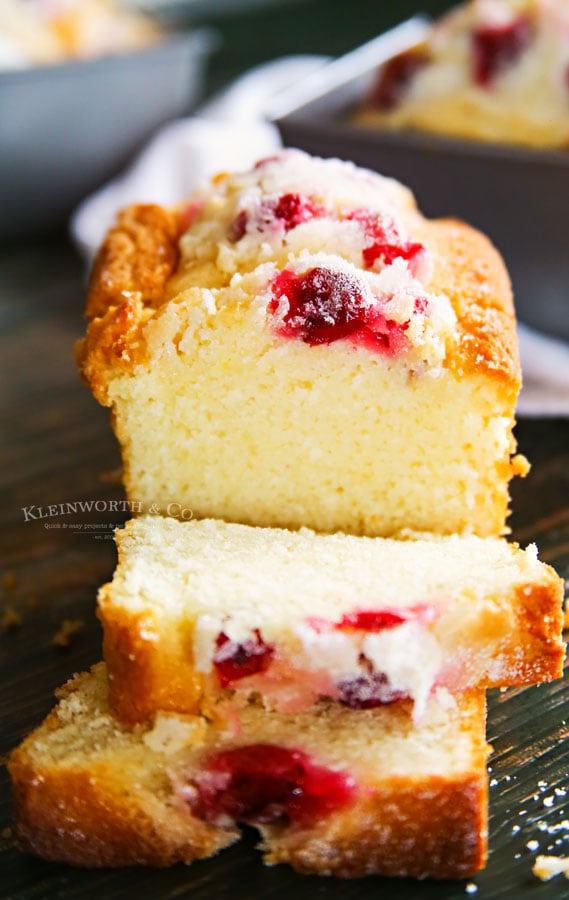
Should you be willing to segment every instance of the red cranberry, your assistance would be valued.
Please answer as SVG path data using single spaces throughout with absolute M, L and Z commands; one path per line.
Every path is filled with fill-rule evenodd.
M 474 61 L 474 76 L 476 83 L 483 87 L 487 87 L 506 69 L 513 64 L 530 43 L 533 36 L 533 28 L 531 20 L 526 16 L 519 16 L 507 24 L 497 25 L 482 25 L 474 30 L 472 36 L 472 42 Z
M 269 305 L 269 311 L 276 312 L 282 297 L 288 301 L 288 309 L 283 318 L 282 335 L 298 338 L 311 345 L 327 344 L 340 339 L 350 338 L 355 342 L 376 351 L 393 354 L 401 351 L 406 344 L 405 331 L 409 324 L 400 325 L 389 320 L 373 306 L 366 305 L 359 280 L 347 273 L 319 267 L 314 267 L 299 275 L 285 269 L 275 276 L 272 286 L 273 298 Z
M 396 627 L 411 620 L 427 625 L 436 620 L 439 610 L 434 606 L 424 603 L 420 603 L 409 607 L 399 607 L 379 610 L 373 609 L 357 609 L 343 615 L 341 619 L 336 622 L 322 617 L 314 616 L 306 617 L 305 622 L 320 635 L 333 629 L 342 630 L 357 630 L 369 632 L 378 632 Z
M 314 763 L 310 757 L 302 751 L 271 744 L 255 744 L 217 753 L 209 758 L 203 772 L 196 778 L 198 794 L 197 811 L 203 817 L 212 822 L 228 816 L 233 820 L 262 824 L 284 821 L 309 823 L 349 804 L 354 798 L 356 787 L 354 780 L 345 774 Z
M 271 209 L 273 217 L 283 222 L 286 231 L 323 214 L 324 211 L 322 207 L 314 203 L 310 198 L 297 193 L 288 193 L 279 197 Z
M 352 680 L 342 682 L 339 686 L 340 690 L 339 703 L 352 709 L 367 709 L 390 704 L 403 699 L 408 699 L 408 695 L 403 692 L 395 690 L 390 686 L 386 674 L 380 673 L 367 676 L 362 676 Z
M 372 632 L 378 632 L 396 627 L 406 621 L 408 617 L 401 613 L 393 611 L 384 611 L 363 610 L 345 614 L 336 626 L 339 629 L 357 629 Z
M 245 210 L 241 210 L 237 215 L 229 227 L 228 232 L 228 238 L 230 242 L 235 243 L 239 241 L 245 234 L 249 218 L 248 214 Z
M 236 681 L 248 676 L 266 671 L 271 663 L 274 653 L 274 647 L 264 642 L 258 630 L 255 630 L 255 639 L 248 639 L 243 642 L 232 641 L 225 633 L 221 632 L 218 636 L 216 642 L 217 651 L 212 659 L 221 687 L 226 688 Z
M 324 208 L 313 202 L 309 197 L 296 193 L 286 193 L 275 199 L 262 201 L 258 217 L 258 230 L 263 231 L 265 226 L 276 221 L 280 223 L 286 232 L 293 228 L 316 217 L 322 216 L 325 212 Z M 247 211 L 241 210 L 228 228 L 228 239 L 234 243 L 238 241 L 245 235 L 250 218 Z
M 370 98 L 370 106 L 387 111 L 397 106 L 410 86 L 415 75 L 429 60 L 427 54 L 420 50 L 408 50 L 394 57 L 383 66 L 379 79 Z
M 377 310 L 369 310 L 367 326 L 354 334 L 353 341 L 373 352 L 380 352 L 389 356 L 395 356 L 407 349 L 408 343 L 405 333 L 409 326 L 408 322 L 400 324 L 388 319 Z
M 279 299 L 284 296 L 288 300 L 289 308 L 284 317 L 285 326 L 288 333 L 312 345 L 328 343 L 349 336 L 365 324 L 365 306 L 359 281 L 348 274 L 320 267 L 315 267 L 298 276 L 288 270 L 281 271 L 274 280 L 272 310 L 276 309 Z
M 272 163 L 276 163 L 282 161 L 282 156 L 278 154 L 276 154 L 269 156 L 265 157 L 257 161 L 257 162 L 254 166 L 254 170 L 257 170 L 264 167 L 264 166 Z
M 378 239 L 364 249 L 363 254 L 364 263 L 367 268 L 372 268 L 378 258 L 381 260 L 384 266 L 390 265 L 395 259 L 400 258 L 412 262 L 424 254 L 424 245 L 414 242 L 405 242 L 397 246 L 392 245 L 387 242 Z
M 359 222 L 363 227 L 366 239 L 366 245 L 362 252 L 364 263 L 367 268 L 372 268 L 379 258 L 384 266 L 389 266 L 396 258 L 401 258 L 410 262 L 418 262 L 418 258 L 424 254 L 425 248 L 421 243 L 406 241 L 402 239 L 393 221 L 388 217 L 363 209 L 359 209 L 350 214 L 347 218 Z M 412 264 L 411 269 L 416 268 Z

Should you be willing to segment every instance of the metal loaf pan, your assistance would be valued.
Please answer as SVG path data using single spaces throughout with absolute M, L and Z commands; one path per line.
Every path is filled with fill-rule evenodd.
M 202 94 L 205 61 L 212 44 L 212 32 L 205 30 L 170 36 L 148 49 L 84 61 L 0 72 L 0 239 L 15 237 L 61 225 L 79 201 L 117 171 L 162 123 L 188 112 Z

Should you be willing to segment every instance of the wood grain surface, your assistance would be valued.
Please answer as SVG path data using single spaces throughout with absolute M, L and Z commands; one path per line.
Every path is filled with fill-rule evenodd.
M 0 252 L 0 402 L 2 410 L 0 440 L 0 717 L 0 753 L 6 754 L 47 712 L 53 703 L 53 689 L 73 673 L 100 659 L 101 633 L 94 614 L 96 588 L 113 573 L 115 554 L 109 527 L 126 519 L 126 513 L 83 513 L 39 517 L 38 508 L 68 502 L 122 499 L 121 489 L 108 475 L 120 465 L 106 410 L 101 410 L 78 379 L 73 361 L 73 342 L 82 332 L 83 276 L 81 266 L 63 237 Z M 491 766 L 491 851 L 487 869 L 474 880 L 479 898 L 569 897 L 569 883 L 562 877 L 543 885 L 531 875 L 531 864 L 538 851 L 569 855 L 569 782 L 569 691 L 565 679 L 552 685 L 493 694 L 490 701 L 489 738 L 494 748 Z M 436 884 L 374 878 L 350 882 L 299 876 L 284 867 L 264 868 L 254 849 L 254 834 L 247 832 L 243 843 L 210 861 L 163 871 L 83 871 L 30 858 L 18 852 L 7 832 L 0 839 L 0 896 L 20 900 L 35 898 L 192 898 L 198 900 L 307 898 L 414 898 L 430 900 L 469 897 L 465 883 Z M 524 544 L 536 540 L 543 559 L 553 564 L 564 577 L 569 576 L 569 421 L 522 421 L 518 428 L 520 447 L 534 462 L 530 477 L 514 486 L 513 536 Z M 9 786 L 5 768 L 0 769 L 0 830 L 10 827 Z

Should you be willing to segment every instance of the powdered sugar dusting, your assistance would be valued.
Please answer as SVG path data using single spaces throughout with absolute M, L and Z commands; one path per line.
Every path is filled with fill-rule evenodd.
M 277 273 L 265 302 L 276 330 L 282 336 L 298 338 L 310 344 L 323 344 L 344 338 L 385 356 L 402 358 L 415 374 L 427 371 L 438 373 L 455 336 L 456 320 L 448 298 L 427 291 L 434 264 L 428 248 L 409 234 L 409 227 L 418 217 L 411 192 L 396 182 L 339 160 L 314 158 L 299 150 L 287 150 L 260 162 L 249 172 L 218 176 L 191 201 L 192 217 L 186 217 L 188 228 L 181 240 L 182 259 L 176 287 L 179 293 L 196 285 L 210 290 L 205 310 L 212 316 L 224 300 L 215 294 L 218 289 L 235 284 L 235 277 L 260 275 L 268 264 Z M 294 293 L 288 273 L 295 273 L 303 282 Z
M 283 336 L 299 338 L 308 343 L 329 343 L 335 340 L 348 338 L 371 349 L 391 355 L 405 354 L 419 368 L 424 366 L 435 370 L 446 357 L 446 346 L 454 332 L 456 318 L 448 299 L 441 295 L 428 294 L 421 283 L 411 275 L 407 262 L 399 258 L 379 273 L 364 271 L 338 256 L 320 253 L 313 255 L 304 254 L 291 260 L 272 282 L 267 306 Z

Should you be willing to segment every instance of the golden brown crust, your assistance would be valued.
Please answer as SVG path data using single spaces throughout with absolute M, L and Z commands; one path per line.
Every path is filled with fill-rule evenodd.
M 178 213 L 156 205 L 135 205 L 125 209 L 118 215 L 116 224 L 109 231 L 94 263 L 86 304 L 86 317 L 89 322 L 86 337 L 76 345 L 76 360 L 83 377 L 101 404 L 106 404 L 107 370 L 114 365 L 127 368 L 141 357 L 140 327 L 154 308 L 162 303 L 167 282 L 178 266 L 179 258 L 179 240 L 181 224 Z
M 8 765 L 14 789 L 16 835 L 23 848 L 48 859 L 89 866 L 147 865 L 160 866 L 207 857 L 238 839 L 238 829 L 212 826 L 194 816 L 187 801 L 177 797 L 169 772 L 172 763 L 148 748 L 143 740 L 144 730 L 114 728 L 107 709 L 104 666 L 98 666 L 68 683 L 60 694 L 67 700 L 12 754 Z M 460 732 L 468 736 L 468 749 L 464 757 L 464 772 L 457 768 L 453 774 L 393 775 L 378 768 L 376 779 L 360 791 L 354 805 L 307 826 L 275 826 L 263 828 L 268 862 L 288 861 L 300 871 L 354 878 L 374 873 L 444 878 L 470 876 L 484 864 L 486 849 L 487 781 L 485 767 L 487 749 L 484 739 L 485 703 L 483 692 L 473 692 L 462 705 Z M 71 721 L 72 737 L 64 731 Z
M 468 694 L 468 711 L 462 727 L 469 730 L 473 744 L 467 770 L 454 776 L 434 775 L 419 778 L 395 777 L 387 779 L 359 798 L 357 805 L 352 809 L 306 828 L 282 830 L 268 828 L 262 829 L 267 863 L 287 862 L 301 873 L 337 876 L 351 878 L 373 874 L 407 877 L 448 879 L 470 877 L 484 866 L 487 853 L 488 788 L 486 762 L 489 749 L 484 739 L 485 694 L 479 691 Z
M 528 667 L 533 673 L 533 679 L 535 683 L 554 680 L 563 676 L 563 666 L 566 649 L 562 639 L 563 618 L 564 583 L 550 566 L 545 566 L 545 583 L 520 585 L 516 592 L 520 623 L 520 628 L 527 638 L 528 660 Z M 524 684 L 523 680 L 517 680 L 511 684 Z
M 157 710 L 177 712 L 194 712 L 199 709 L 203 691 L 203 678 L 194 670 L 191 649 L 191 640 L 186 647 L 178 641 L 176 633 L 170 631 L 161 635 L 158 642 L 146 640 L 140 635 L 146 631 L 157 632 L 157 624 L 149 613 L 134 618 L 119 607 L 112 607 L 108 603 L 98 607 L 98 614 L 104 630 L 103 653 L 109 673 L 109 704 L 115 715 L 123 722 L 130 725 L 143 722 L 153 717 Z M 101 592 L 106 593 L 106 585 Z
M 445 294 L 449 298 L 458 320 L 459 338 L 456 349 L 449 361 L 450 368 L 466 374 L 478 372 L 500 379 L 505 385 L 509 384 L 514 398 L 519 388 L 521 379 L 515 317 L 510 280 L 501 256 L 489 240 L 481 233 L 462 222 L 453 220 L 422 220 L 417 229 L 418 236 L 427 244 L 435 259 L 435 271 L 428 289 Z
M 238 829 L 219 829 L 193 816 L 189 804 L 172 804 L 168 787 L 150 789 L 144 785 L 149 775 L 144 763 L 126 750 L 99 756 L 95 741 L 92 753 L 54 761 L 40 743 L 61 726 L 58 706 L 45 720 L 10 756 L 8 767 L 12 782 L 16 838 L 23 849 L 50 860 L 91 867 L 135 865 L 163 866 L 209 857 L 239 839 Z M 82 690 L 92 679 L 92 674 L 86 673 L 71 681 L 58 692 L 60 699 Z
M 326 820 L 310 828 L 286 830 L 280 833 L 264 828 L 266 859 L 268 863 L 288 863 L 301 873 L 355 878 L 373 874 L 422 878 L 430 877 L 440 879 L 463 878 L 474 874 L 484 866 L 487 852 L 487 779 L 484 769 L 485 762 L 482 750 L 479 768 L 453 781 L 442 776 L 422 779 L 415 786 L 406 779 L 378 789 L 372 796 L 361 800 L 352 812 Z
M 47 859 L 83 866 L 98 867 L 133 865 L 164 866 L 208 857 L 238 840 L 238 832 L 216 828 L 184 812 L 163 805 L 161 810 L 148 809 L 138 796 L 134 785 L 123 786 L 120 782 L 120 772 L 111 767 L 92 764 L 88 770 L 50 769 L 37 767 L 22 748 L 13 754 L 9 766 L 13 787 L 16 838 L 23 849 Z
M 266 828 L 264 847 L 268 863 L 288 862 L 300 872 L 345 877 L 360 877 L 371 874 L 418 877 L 459 878 L 473 874 L 485 864 L 487 843 L 487 781 L 482 757 L 479 774 L 471 773 L 453 782 L 443 777 L 422 780 L 416 785 L 394 779 L 389 789 L 379 789 L 343 816 L 336 815 L 310 828 L 291 828 L 272 835 Z M 117 773 L 94 765 L 88 771 L 42 771 L 15 753 L 9 767 L 14 785 L 16 836 L 23 849 L 47 859 L 94 867 L 130 865 L 166 866 L 211 856 L 239 838 L 236 831 L 221 830 L 169 807 L 159 821 L 136 803 L 136 795 L 118 787 Z
M 165 285 L 177 267 L 179 260 L 178 240 L 180 235 L 180 221 L 177 212 L 168 210 L 158 205 L 133 205 L 120 212 L 116 223 L 109 231 L 94 263 L 87 299 L 86 316 L 88 320 L 104 316 L 109 308 L 119 306 L 129 295 L 138 294 L 147 304 L 158 305 L 163 301 Z
M 85 338 L 76 343 L 76 361 L 82 376 L 101 405 L 107 405 L 107 370 L 114 365 L 127 368 L 140 358 L 140 330 L 144 317 L 144 306 L 139 296 L 125 298 L 121 305 L 109 309 L 102 318 L 95 318 L 89 324 Z

